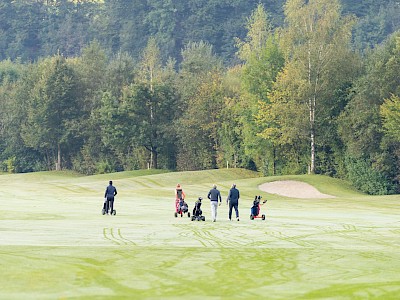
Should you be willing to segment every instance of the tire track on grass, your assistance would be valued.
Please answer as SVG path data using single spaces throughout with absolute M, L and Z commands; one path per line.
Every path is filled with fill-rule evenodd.
M 222 247 L 231 247 L 236 245 L 231 242 L 220 238 L 209 230 L 193 230 L 193 233 L 197 240 L 205 240 L 211 247 L 215 246 Z
M 375 242 L 380 246 L 391 247 L 395 247 L 392 242 L 388 241 L 387 237 L 384 236 L 375 230 L 373 229 L 378 229 L 378 227 L 367 227 L 369 228 L 363 227 L 362 229 L 352 224 L 341 224 L 342 230 L 338 229 L 324 230 L 327 234 L 333 234 L 337 236 L 342 237 L 348 240 L 354 241 L 355 240 L 359 241 L 364 242 L 370 245 L 371 243 L 371 239 L 367 237 L 371 235 L 375 238 L 380 237 L 379 242 Z
M 304 235 L 290 236 L 281 232 L 282 231 L 268 231 L 265 233 L 276 238 L 280 240 L 295 244 L 302 247 L 313 248 L 315 248 L 318 244 L 314 243 L 307 241 L 302 240 L 306 237 L 312 236 L 313 234 Z
M 123 237 L 122 233 L 120 228 L 117 229 L 117 233 L 115 235 L 114 230 L 114 228 L 110 228 L 106 227 L 107 228 L 103 228 L 103 237 L 107 240 L 108 240 L 117 245 L 136 245 L 136 243 L 131 240 L 128 239 Z
M 207 229 L 203 227 L 191 227 L 188 225 L 173 225 L 182 230 L 182 226 L 185 231 L 179 233 L 179 236 L 187 238 L 193 238 L 199 242 L 203 247 L 224 247 L 235 248 L 239 247 L 264 246 L 271 243 L 273 241 L 256 241 L 250 242 L 247 233 L 241 233 L 241 231 L 231 231 L 232 227 L 225 226 L 217 229 L 213 228 Z M 314 234 L 290 236 L 279 231 L 268 231 L 259 233 L 264 234 L 275 239 L 295 244 L 302 247 L 313 248 L 317 246 L 316 243 L 305 241 L 303 239 L 310 236 L 314 235 Z
M 118 227 L 118 235 L 120 239 L 126 241 L 127 246 L 128 244 L 131 245 L 137 245 L 136 243 L 131 240 L 126 238 L 122 236 L 121 231 L 120 227 L 119 229 Z
M 231 232 L 224 228 L 209 228 L 187 225 L 173 225 L 183 231 L 179 233 L 179 236 L 186 238 L 192 238 L 199 242 L 203 247 L 220 247 L 222 248 L 227 247 L 231 248 L 232 247 L 244 246 L 248 243 L 237 241 L 231 236 Z M 246 239 L 243 240 L 246 241 Z

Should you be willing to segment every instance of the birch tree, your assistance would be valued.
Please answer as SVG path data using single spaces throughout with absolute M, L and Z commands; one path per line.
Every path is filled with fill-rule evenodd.
M 171 139 L 172 125 L 177 113 L 174 109 L 177 99 L 177 95 L 173 83 L 175 74 L 173 67 L 174 62 L 170 60 L 164 67 L 162 64 L 160 50 L 154 38 L 150 38 L 147 47 L 144 49 L 137 74 L 136 83 L 132 85 L 128 101 L 132 101 L 133 111 L 133 116 L 138 127 L 138 140 L 144 148 L 150 152 L 149 165 L 150 168 L 158 169 L 158 157 L 161 152 L 167 154 L 172 143 Z M 167 157 L 164 161 L 171 161 Z
M 315 173 L 316 147 L 316 140 L 319 120 L 325 108 L 332 104 L 334 91 L 339 86 L 348 80 L 352 73 L 349 60 L 352 55 L 350 48 L 351 33 L 353 17 L 341 17 L 341 8 L 338 0 L 288 0 L 284 7 L 286 27 L 282 31 L 282 48 L 285 52 L 286 62 L 285 68 L 279 77 L 270 96 L 272 104 L 263 108 L 274 112 L 275 119 L 269 120 L 271 126 L 264 131 L 264 136 L 271 135 L 280 140 L 279 143 L 287 143 L 281 139 L 291 137 L 302 138 L 300 127 L 304 126 L 304 120 L 308 120 L 306 126 L 310 151 L 309 168 L 309 173 Z M 285 116 L 293 115 L 290 119 Z M 296 120 L 301 123 L 296 125 Z M 290 132 L 282 132 L 283 129 Z M 288 113 L 291 108 L 293 112 Z
M 243 40 L 236 39 L 236 45 L 238 49 L 237 55 L 244 62 L 239 66 L 240 72 L 241 88 L 237 103 L 239 111 L 240 132 L 243 142 L 242 149 L 245 155 L 240 160 L 249 162 L 246 167 L 251 168 L 253 163 L 257 169 L 263 168 L 263 172 L 267 174 L 266 165 L 274 165 L 273 146 L 269 141 L 257 135 L 262 130 L 264 125 L 255 121 L 259 110 L 259 102 L 263 103 L 268 102 L 268 92 L 271 90 L 272 84 L 284 63 L 283 54 L 280 52 L 277 37 L 273 30 L 268 17 L 268 13 L 263 5 L 260 3 L 252 13 L 248 19 L 246 24 L 247 34 Z M 274 174 L 274 167 L 268 173 Z
M 139 68 L 138 77 L 138 81 L 144 83 L 148 87 L 150 94 L 154 93 L 154 89 L 155 85 L 160 79 L 161 68 L 162 66 L 161 61 L 160 50 L 158 46 L 154 37 L 150 37 L 147 45 L 143 52 L 142 57 Z M 157 158 L 158 154 L 157 145 L 151 142 L 145 147 L 150 153 L 150 168 L 157 168 Z M 155 102 L 151 101 L 151 97 L 147 97 L 146 101 L 148 105 L 148 119 L 149 124 L 155 124 L 155 109 L 154 104 Z M 153 130 L 151 133 L 152 139 L 153 141 L 157 140 L 157 133 Z

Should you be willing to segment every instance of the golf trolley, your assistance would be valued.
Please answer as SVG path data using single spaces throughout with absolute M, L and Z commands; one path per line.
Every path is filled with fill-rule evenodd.
M 107 208 L 108 204 L 106 199 L 105 199 L 102 210 L 102 215 L 108 214 L 108 206 Z M 111 212 L 110 210 L 110 215 L 114 215 L 115 217 L 116 213 L 116 211 L 114 208 Z
M 255 196 L 255 200 L 253 201 L 253 205 L 251 208 L 251 210 L 250 219 L 253 220 L 257 218 L 262 218 L 260 219 L 265 220 L 265 214 L 260 215 L 260 209 L 261 205 L 265 204 L 268 201 L 266 200 L 265 200 L 261 203 L 260 204 L 262 196 Z
M 187 216 L 190 217 L 190 214 L 187 203 L 183 200 L 185 199 L 178 199 L 180 200 L 176 200 L 175 205 L 175 211 L 174 216 L 177 217 L 178 217 L 179 214 L 182 218 L 183 216 L 183 215 L 187 213 Z
M 191 220 L 192 221 L 196 221 L 194 220 L 201 221 L 205 221 L 205 217 L 203 216 L 202 215 L 202 211 L 200 207 L 201 207 L 202 201 L 201 203 L 202 197 L 199 197 L 197 201 L 195 203 L 193 210 L 193 214 Z
M 116 211 L 114 208 L 110 214 L 111 215 L 116 215 Z M 105 215 L 106 213 L 106 211 L 103 207 L 102 212 L 102 214 Z

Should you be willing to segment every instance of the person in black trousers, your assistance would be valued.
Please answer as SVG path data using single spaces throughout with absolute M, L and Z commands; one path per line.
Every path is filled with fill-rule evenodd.
M 109 184 L 106 189 L 104 198 L 105 196 L 104 208 L 107 215 L 109 210 L 111 215 L 113 212 L 114 197 L 117 195 L 117 191 L 115 187 L 113 186 L 113 182 L 109 180 Z
M 233 184 L 232 187 L 229 192 L 227 199 L 227 205 L 229 201 L 229 220 L 231 220 L 232 214 L 232 208 L 236 209 L 235 210 L 237 222 L 238 220 L 239 222 L 238 200 L 239 202 L 240 195 L 239 191 L 236 187 L 236 184 Z

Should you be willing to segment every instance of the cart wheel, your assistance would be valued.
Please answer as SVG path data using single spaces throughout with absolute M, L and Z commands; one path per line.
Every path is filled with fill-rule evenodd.
M 190 212 L 188 212 L 188 217 L 190 217 Z
M 175 212 L 174 215 L 176 218 L 178 216 L 177 212 Z
M 253 220 L 254 220 L 254 215 L 250 215 L 250 219 Z
M 265 220 L 265 215 L 263 213 L 262 217 L 262 220 Z
M 205 221 L 205 216 L 203 216 L 201 217 L 202 221 Z
M 106 212 L 105 209 L 102 209 L 102 215 L 105 215 Z
M 191 221 L 194 221 L 195 220 L 195 216 L 192 216 L 191 219 Z
M 113 210 L 111 214 L 114 215 L 116 215 L 116 210 Z

